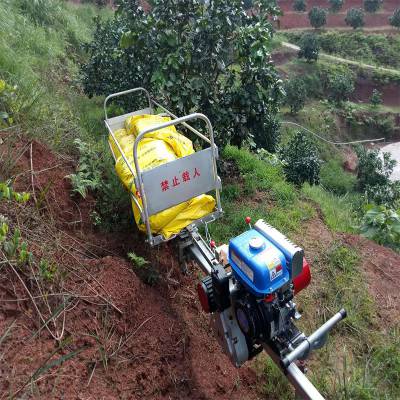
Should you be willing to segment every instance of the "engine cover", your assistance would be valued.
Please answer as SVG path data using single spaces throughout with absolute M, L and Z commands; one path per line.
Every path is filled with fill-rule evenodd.
M 287 263 L 283 252 L 256 230 L 251 229 L 231 240 L 229 244 L 229 262 L 236 278 L 254 295 L 258 297 L 263 297 L 276 291 L 286 284 L 290 278 Z

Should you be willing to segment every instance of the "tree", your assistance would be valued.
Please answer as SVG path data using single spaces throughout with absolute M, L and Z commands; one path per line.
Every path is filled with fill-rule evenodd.
M 378 149 L 369 150 L 361 146 L 355 148 L 358 159 L 358 183 L 359 189 L 363 191 L 369 186 L 371 187 L 376 186 L 386 186 L 390 181 L 390 177 L 396 164 L 396 161 L 392 159 L 390 153 L 384 152 L 382 157 Z
M 304 58 L 309 62 L 315 60 L 315 62 L 318 58 L 319 52 L 319 44 L 317 36 L 313 33 L 307 33 L 303 34 L 300 40 L 299 45 L 300 49 L 298 55 L 299 58 Z
M 373 89 L 373 91 L 370 99 L 370 103 L 375 107 L 376 107 L 381 104 L 382 104 L 382 93 L 376 89 Z
M 250 14 L 245 11 L 241 0 L 222 0 L 207 2 L 196 0 L 153 0 L 151 9 L 145 14 L 138 0 L 117 0 L 118 8 L 113 19 L 103 22 L 98 19 L 93 40 L 87 47 L 89 59 L 82 69 L 84 90 L 89 96 L 106 94 L 137 86 L 144 86 L 160 101 L 180 116 L 196 111 L 201 111 L 209 117 L 215 129 L 217 143 L 222 145 L 228 142 L 238 145 L 253 138 L 258 146 L 264 143 L 269 151 L 274 151 L 279 139 L 279 124 L 276 119 L 280 102 L 284 93 L 279 75 L 271 61 L 269 49 L 274 31 L 268 17 L 279 15 L 279 10 L 272 0 L 256 0 L 252 3 L 259 12 Z M 120 105 L 130 109 L 140 105 L 131 100 Z
M 343 6 L 344 2 L 344 0 L 329 0 L 330 6 L 330 11 L 335 13 L 341 10 Z
M 336 73 L 328 76 L 327 85 L 328 96 L 331 101 L 338 103 L 348 100 L 349 96 L 353 93 L 355 87 L 354 84 L 354 78 L 353 74 L 349 73 L 350 74 L 344 73 Z
M 319 183 L 319 176 L 321 163 L 316 146 L 303 131 L 298 131 L 285 147 L 281 150 L 280 155 L 284 163 L 284 171 L 287 180 L 297 185 L 302 185 L 305 181 L 313 185 Z
M 375 13 L 381 6 L 383 2 L 382 0 L 364 0 L 364 8 L 367 12 L 371 13 Z
M 293 77 L 286 82 L 285 86 L 286 98 L 286 104 L 290 105 L 291 114 L 295 114 L 303 108 L 305 104 L 306 99 L 307 89 L 303 79 L 300 77 Z
M 391 25 L 395 27 L 400 29 L 400 8 L 399 8 L 395 10 L 393 14 L 389 19 Z
M 349 9 L 345 18 L 345 20 L 346 24 L 353 27 L 353 29 L 356 29 L 364 26 L 364 13 L 362 9 L 352 8 L 350 9 Z
M 308 15 L 311 26 L 312 26 L 316 29 L 321 27 L 325 25 L 326 23 L 326 16 L 327 14 L 325 9 L 318 7 L 314 7 L 309 11 Z
M 296 11 L 301 12 L 305 12 L 307 7 L 306 2 L 305 0 L 294 0 L 293 5 L 293 9 Z

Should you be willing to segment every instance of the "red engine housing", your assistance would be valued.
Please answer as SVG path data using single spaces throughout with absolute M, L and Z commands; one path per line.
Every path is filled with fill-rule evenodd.
M 310 267 L 308 263 L 304 257 L 303 259 L 303 266 L 302 271 L 298 276 L 293 279 L 294 291 L 295 295 L 305 288 L 310 284 L 311 278 L 311 274 Z

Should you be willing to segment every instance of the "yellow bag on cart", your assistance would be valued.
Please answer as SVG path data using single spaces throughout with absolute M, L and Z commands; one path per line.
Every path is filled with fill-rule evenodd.
M 177 132 L 173 125 L 147 134 L 138 145 L 138 160 L 141 170 L 150 169 L 184 156 L 194 153 L 192 142 L 184 136 Z M 166 239 L 177 233 L 194 221 L 212 212 L 216 206 L 213 196 L 201 195 L 151 216 L 149 220 L 152 232 L 157 234 L 161 233 Z M 141 115 L 128 117 L 125 123 L 125 129 L 118 130 L 114 134 L 132 169 L 135 173 L 135 167 L 133 159 L 133 144 L 138 133 L 149 127 L 169 121 L 170 117 L 163 117 L 155 115 Z M 108 140 L 117 160 L 115 166 L 117 174 L 125 186 L 136 198 L 140 205 L 142 204 L 134 183 L 134 177 L 118 149 L 111 135 Z M 132 199 L 132 205 L 136 224 L 140 230 L 146 231 L 145 223 L 141 220 L 140 211 Z

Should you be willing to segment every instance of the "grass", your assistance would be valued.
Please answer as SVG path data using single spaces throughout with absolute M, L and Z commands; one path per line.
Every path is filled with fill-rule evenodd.
M 354 217 L 352 209 L 353 209 L 353 198 L 355 195 L 348 195 L 339 196 L 327 191 L 322 186 L 311 186 L 306 183 L 302 189 L 302 193 L 308 198 L 317 203 L 320 207 L 323 215 L 324 221 L 331 230 L 339 232 L 354 232 Z
M 17 96 L 14 106 L 15 122 L 21 125 L 25 132 L 48 143 L 58 150 L 71 147 L 74 137 L 87 137 L 100 127 L 92 122 L 100 114 L 99 101 L 86 99 L 81 93 L 78 81 L 78 64 L 84 57 L 82 43 L 90 40 L 94 17 L 99 14 L 106 19 L 112 12 L 108 9 L 98 9 L 91 5 L 79 6 L 64 2 L 47 0 L 39 3 L 33 3 L 28 0 L 6 0 L 0 3 L 0 31 L 4 33 L 0 38 L 0 78 L 17 87 L 16 92 Z M 92 116 L 89 122 L 83 114 L 88 110 Z M 74 115 L 79 109 L 78 118 Z
M 347 310 L 348 316 L 331 334 L 326 347 L 317 352 L 312 356 L 310 378 L 319 387 L 326 398 L 349 400 L 354 399 L 397 399 L 400 395 L 400 391 L 398 378 L 400 373 L 400 353 L 397 346 L 399 342 L 398 329 L 392 329 L 385 335 L 380 332 L 386 328 L 379 326 L 376 320 L 377 307 L 369 294 L 368 289 L 360 271 L 360 257 L 355 250 L 339 242 L 335 242 L 319 258 L 315 260 L 313 265 L 314 279 L 318 279 L 319 287 L 311 286 L 306 293 L 302 294 L 302 306 L 308 311 L 302 324 L 308 332 L 314 329 L 323 322 L 322 316 L 326 313 L 332 314 L 342 307 Z
M 214 224 L 210 228 L 212 234 L 217 242 L 227 241 L 232 237 L 241 233 L 246 227 L 244 222 L 245 216 L 249 216 L 255 221 L 262 218 L 286 233 L 295 232 L 300 226 L 302 221 L 309 219 L 314 215 L 312 206 L 298 199 L 297 188 L 285 181 L 282 168 L 259 159 L 253 154 L 246 150 L 231 146 L 227 146 L 223 152 L 223 157 L 227 160 L 234 161 L 240 172 L 240 176 L 231 177 L 230 181 L 238 181 L 229 183 L 222 188 L 222 201 L 225 214 L 221 224 Z

